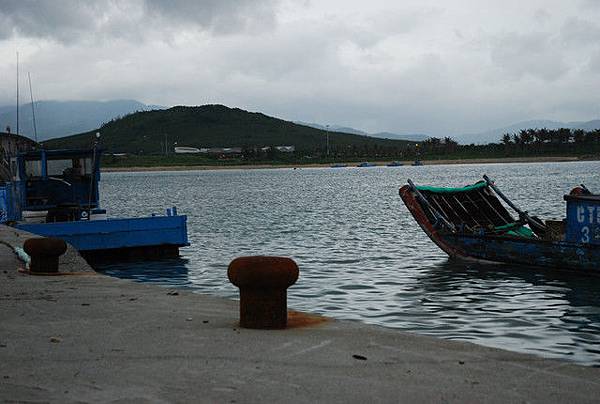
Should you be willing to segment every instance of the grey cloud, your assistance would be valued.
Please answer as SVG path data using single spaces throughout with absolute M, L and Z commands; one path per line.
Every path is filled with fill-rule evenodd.
M 85 38 L 130 37 L 137 39 L 145 37 L 147 33 L 172 33 L 184 28 L 208 31 L 217 34 L 260 31 L 271 28 L 275 22 L 277 0 L 230 0 L 226 1 L 212 0 L 201 1 L 187 0 L 130 0 L 126 1 L 104 0 L 87 1 L 75 0 L 36 1 L 32 0 L 0 0 L 0 40 L 15 37 L 46 38 L 65 43 L 73 43 Z
M 459 0 L 445 10 L 437 10 L 440 2 L 415 0 L 403 2 L 333 0 L 303 4 L 298 0 L 224 0 L 170 1 L 148 0 L 14 1 L 0 0 L 0 54 L 9 59 L 19 47 L 24 72 L 31 65 L 36 99 L 96 99 L 133 98 L 160 105 L 221 103 L 288 119 L 340 124 L 375 131 L 383 130 L 424 132 L 442 136 L 463 132 L 475 132 L 533 118 L 565 120 L 590 119 L 594 117 L 584 104 L 599 105 L 600 96 L 596 90 L 600 81 L 600 42 L 596 36 L 596 19 L 593 9 L 542 0 L 495 2 L 496 6 L 478 8 Z M 0 86 L 0 103 L 14 103 L 14 85 Z M 0 64 L 0 77 L 14 77 L 14 63 Z M 47 43 L 36 38 L 51 38 Z
M 229 33 L 245 31 L 262 31 L 263 27 L 272 27 L 275 22 L 275 16 L 276 0 L 264 0 L 260 1 L 246 0 L 232 0 L 228 1 L 216 0 L 206 0 L 202 1 L 192 0 L 146 0 L 144 5 L 149 15 L 159 20 L 164 20 L 174 23 L 181 23 L 208 28 L 217 33 Z
M 58 0 L 53 2 L 47 1 L 19 0 L 0 0 L 0 25 L 6 28 L 0 32 L 0 40 L 12 36 L 41 37 L 51 37 L 60 41 L 69 42 L 80 32 L 87 30 L 94 26 L 96 18 L 101 18 L 105 14 L 102 10 L 106 8 L 108 2 L 104 1 L 96 2 L 86 2 L 66 0 Z
M 581 0 L 580 4 L 583 9 L 589 9 L 596 10 L 600 10 L 600 2 L 597 1 L 599 0 Z
M 584 44 L 590 44 L 597 45 L 600 40 L 600 25 L 594 22 L 577 17 L 575 17 L 567 20 L 564 24 L 561 30 L 561 36 L 567 43 Z
M 412 33 L 432 19 L 440 15 L 442 11 L 435 9 L 422 10 L 384 11 L 373 14 L 365 19 L 365 23 L 361 25 L 355 25 L 342 22 L 339 23 L 338 34 L 343 34 L 344 37 L 349 38 L 358 46 L 362 48 L 367 48 L 375 46 L 376 44 L 385 39 L 400 35 L 407 35 Z
M 493 39 L 491 43 L 491 59 L 494 64 L 514 79 L 520 79 L 525 76 L 530 76 L 549 81 L 556 80 L 568 71 L 569 67 L 565 61 L 565 57 L 553 36 L 543 31 L 538 33 L 511 33 Z
M 411 32 L 421 25 L 439 16 L 443 13 L 442 10 L 434 9 L 423 9 L 425 10 L 382 11 L 384 12 L 375 13 L 372 17 L 368 19 L 369 23 L 376 29 L 389 35 L 406 34 Z
M 600 50 L 597 50 L 591 57 L 589 63 L 589 70 L 593 73 L 599 75 L 600 75 Z
M 545 9 L 539 8 L 541 9 L 537 9 L 534 13 L 534 17 L 536 21 L 540 23 L 544 23 L 548 21 L 551 17 L 551 14 Z

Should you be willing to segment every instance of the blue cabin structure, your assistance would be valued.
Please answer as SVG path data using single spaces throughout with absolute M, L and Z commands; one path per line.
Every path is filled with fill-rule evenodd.
M 566 240 L 573 243 L 600 245 L 600 195 L 584 194 L 574 194 L 563 196 L 567 203 L 567 217 Z
M 0 185 L 0 223 L 5 223 L 26 231 L 44 236 L 61 238 L 72 245 L 90 262 L 109 257 L 113 259 L 130 258 L 152 258 L 177 256 L 180 247 L 189 245 L 187 235 L 187 219 L 185 215 L 178 215 L 175 207 L 166 210 L 166 215 L 131 218 L 107 219 L 106 210 L 101 208 L 98 187 L 100 179 L 100 152 L 96 148 L 89 150 L 33 150 L 20 153 L 10 159 L 10 178 Z

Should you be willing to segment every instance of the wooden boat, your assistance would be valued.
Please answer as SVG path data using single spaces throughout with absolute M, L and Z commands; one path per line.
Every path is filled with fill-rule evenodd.
M 398 191 L 402 199 L 416 221 L 433 242 L 451 257 L 467 259 L 582 271 L 600 274 L 600 195 L 591 194 L 584 186 L 574 188 L 569 195 L 564 195 L 567 205 L 566 219 L 544 221 L 517 208 L 496 186 L 485 174 L 484 180 L 468 186 L 457 188 L 443 188 L 414 185 L 411 180 Z M 506 209 L 505 204 L 516 213 L 516 218 Z

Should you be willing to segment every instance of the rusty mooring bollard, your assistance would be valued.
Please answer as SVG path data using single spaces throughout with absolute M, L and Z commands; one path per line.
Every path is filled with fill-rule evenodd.
M 27 239 L 24 243 L 23 250 L 31 257 L 30 266 L 30 272 L 42 272 L 47 273 L 58 272 L 58 260 L 60 255 L 64 254 L 67 248 L 66 244 L 62 239 L 41 237 Z
M 290 258 L 265 256 L 236 257 L 230 264 L 228 268 L 228 277 L 231 282 L 240 289 L 240 326 L 245 328 L 264 329 L 282 329 L 287 327 L 287 288 L 295 283 L 298 278 L 299 272 L 297 264 Z

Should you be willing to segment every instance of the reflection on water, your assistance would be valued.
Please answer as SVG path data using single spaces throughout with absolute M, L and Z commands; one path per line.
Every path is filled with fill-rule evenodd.
M 563 271 L 546 271 L 523 267 L 512 267 L 508 265 L 474 264 L 448 261 L 422 272 L 418 280 L 422 299 L 411 307 L 416 313 L 426 311 L 438 319 L 427 324 L 413 325 L 414 329 L 419 328 L 421 332 L 442 337 L 473 341 L 485 345 L 527 352 L 542 352 L 545 356 L 562 357 L 566 356 L 583 363 L 600 364 L 600 298 L 596 279 L 585 276 L 575 276 Z
M 398 197 L 398 188 L 410 177 L 417 183 L 436 185 L 461 185 L 474 182 L 484 173 L 488 173 L 519 206 L 545 218 L 564 217 L 563 193 L 583 181 L 590 189 L 600 191 L 600 162 L 585 163 L 464 165 L 358 169 L 243 170 L 153 173 L 112 173 L 103 175 L 102 194 L 104 204 L 112 216 L 145 215 L 175 204 L 187 216 L 191 246 L 182 250 L 182 259 L 104 267 L 110 275 L 175 287 L 187 287 L 199 292 L 232 298 L 237 298 L 237 291 L 226 279 L 227 264 L 236 256 L 260 254 L 291 256 L 300 265 L 300 280 L 289 291 L 289 307 L 447 338 L 466 340 L 486 345 L 600 366 L 600 277 L 503 265 L 484 265 L 450 261 L 420 230 Z
M 131 262 L 124 264 L 104 264 L 99 267 L 105 275 L 117 276 L 124 279 L 128 279 L 165 286 L 184 287 L 192 285 L 189 278 L 187 265 L 190 262 L 186 259 L 178 258 L 168 259 L 144 262 Z M 124 265 L 127 270 L 123 271 Z

